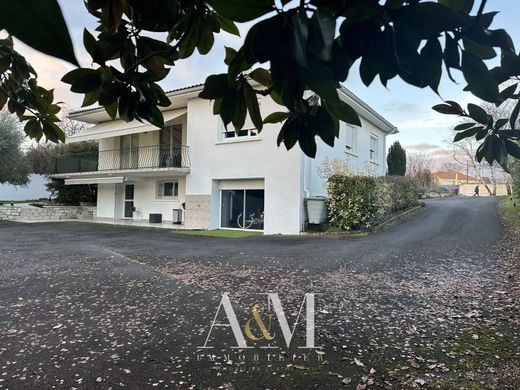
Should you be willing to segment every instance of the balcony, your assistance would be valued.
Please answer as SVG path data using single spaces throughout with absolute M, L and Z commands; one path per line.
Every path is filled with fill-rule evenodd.
M 190 168 L 189 152 L 189 147 L 184 145 L 154 145 L 133 148 L 129 149 L 121 149 L 105 150 L 92 153 L 81 153 L 57 156 L 53 162 L 53 175 L 69 174 L 74 173 L 91 173 L 109 171 L 118 171 L 160 169 Z

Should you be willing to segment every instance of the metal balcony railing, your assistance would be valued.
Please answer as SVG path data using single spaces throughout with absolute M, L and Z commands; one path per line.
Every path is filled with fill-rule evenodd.
M 122 170 L 148 168 L 190 168 L 189 152 L 189 147 L 184 145 L 154 145 L 127 149 L 102 150 L 104 151 L 63 155 L 55 157 L 53 163 L 53 173 L 57 174 L 64 173 L 89 172 L 112 170 Z

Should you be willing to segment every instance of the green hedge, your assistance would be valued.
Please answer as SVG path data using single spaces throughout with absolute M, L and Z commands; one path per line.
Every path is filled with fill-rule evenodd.
M 385 177 L 351 176 L 332 175 L 327 182 L 328 201 L 329 223 L 331 227 L 346 230 L 370 229 L 375 224 L 389 214 L 409 208 L 417 205 L 419 193 L 419 187 L 415 180 L 407 177 Z

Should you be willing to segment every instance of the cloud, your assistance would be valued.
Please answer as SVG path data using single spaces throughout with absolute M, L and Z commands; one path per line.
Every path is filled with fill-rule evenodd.
M 418 143 L 404 146 L 406 149 L 410 149 L 415 151 L 424 152 L 429 152 L 433 150 L 441 148 L 440 147 L 440 146 L 435 144 L 424 142 L 420 143 Z

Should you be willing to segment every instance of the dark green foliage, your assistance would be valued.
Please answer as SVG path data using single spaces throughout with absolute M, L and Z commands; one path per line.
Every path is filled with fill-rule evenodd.
M 54 164 L 54 160 L 57 156 L 81 153 L 98 153 L 98 144 L 95 140 L 75 143 L 65 144 L 40 145 L 30 148 L 27 154 L 27 158 L 32 168 L 33 173 L 48 175 L 53 174 Z M 77 205 L 81 202 L 96 202 L 97 189 L 97 185 L 80 185 L 64 186 L 64 180 L 58 179 L 52 179 L 46 186 L 51 193 L 55 201 L 61 204 Z
M 520 96 L 516 85 L 501 89 L 502 83 L 520 77 L 520 57 L 516 52 L 511 38 L 505 30 L 492 27 L 495 12 L 485 12 L 485 1 L 463 0 L 415 1 L 341 0 L 336 1 L 308 0 L 297 2 L 266 0 L 250 1 L 228 0 L 185 1 L 175 0 L 86 0 L 87 9 L 100 22 L 95 32 L 85 31 L 83 43 L 96 67 L 72 70 L 62 78 L 75 92 L 84 94 L 84 106 L 99 103 L 113 119 L 118 115 L 127 122 L 139 118 L 162 128 L 163 118 L 159 108 L 170 105 L 169 100 L 158 83 L 168 75 L 176 62 L 195 53 L 206 54 L 212 49 L 215 34 L 222 30 L 239 35 L 235 22 L 254 21 L 238 51 L 226 47 L 227 73 L 208 77 L 201 97 L 214 100 L 214 113 L 220 115 L 224 123 L 240 128 L 248 114 L 259 131 L 264 123 L 258 107 L 258 95 L 270 96 L 284 108 L 285 115 L 267 118 L 267 123 L 283 122 L 278 139 L 288 150 L 297 143 L 308 156 L 315 156 L 317 136 L 331 146 L 338 136 L 339 120 L 358 125 L 359 119 L 353 108 L 340 100 L 337 90 L 347 78 L 353 64 L 358 61 L 361 80 L 368 86 L 377 80 L 384 86 L 396 77 L 413 86 L 432 89 L 435 93 L 444 74 L 451 79 L 453 70 L 461 72 L 467 84 L 464 90 L 485 101 L 500 106 L 507 98 L 519 101 L 510 117 L 494 122 L 490 115 L 473 105 L 466 110 L 456 102 L 448 101 L 433 108 L 440 113 L 464 117 L 480 125 L 463 129 L 456 137 L 456 141 L 469 137 L 483 141 L 475 155 L 478 160 L 497 161 L 507 170 L 508 156 L 519 157 L 520 151 L 515 142 L 520 138 L 520 129 L 515 128 L 520 110 Z M 56 123 L 57 106 L 52 103 L 52 93 L 36 86 L 35 71 L 12 49 L 12 41 L 4 40 L 0 42 L 0 74 L 5 76 L 0 89 L 0 108 L 5 105 L 27 123 L 25 129 L 29 136 L 38 139 L 44 134 L 53 141 L 63 140 L 63 135 Z M 30 0 L 18 3 L 0 16 L 0 26 L 37 49 L 75 63 L 67 32 L 56 0 L 45 0 L 45 5 Z M 500 55 L 500 65 L 490 69 L 486 61 Z M 54 39 L 61 44 L 49 46 L 49 39 Z M 508 120 L 511 129 L 503 129 Z
M 26 185 L 29 181 L 29 165 L 21 148 L 24 135 L 19 127 L 19 123 L 11 116 L 4 112 L 0 112 L 0 184 L 6 183 L 14 185 Z
M 76 185 L 66 186 L 63 179 L 52 179 L 46 186 L 48 191 L 51 192 L 53 200 L 59 204 L 70 205 L 77 205 L 81 202 L 95 203 L 97 198 L 97 185 Z
M 388 175 L 393 176 L 404 176 L 406 173 L 406 152 L 397 140 L 393 145 L 390 146 L 387 156 Z
M 378 186 L 376 177 L 362 176 L 349 176 L 333 175 L 328 179 L 327 186 L 327 203 L 329 215 L 329 223 L 333 227 L 345 230 L 369 229 L 378 218 L 380 213 L 380 209 L 378 203 Z
M 329 217 L 329 222 L 332 227 L 347 230 L 369 229 L 389 214 L 409 208 L 417 205 L 419 194 L 419 187 L 416 181 L 408 177 L 388 177 L 354 176 L 333 175 L 327 180 L 327 197 Z

